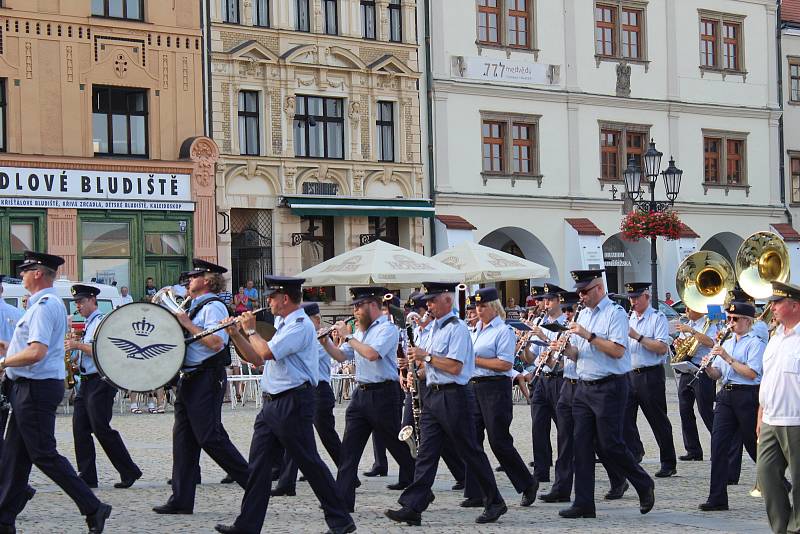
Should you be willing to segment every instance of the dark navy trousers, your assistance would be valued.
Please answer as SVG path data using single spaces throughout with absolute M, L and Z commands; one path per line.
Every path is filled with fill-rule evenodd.
M 531 408 L 534 475 L 538 481 L 549 481 L 553 452 L 550 438 L 551 428 L 551 423 L 555 422 L 558 426 L 557 413 L 557 405 L 562 384 L 562 375 L 549 375 L 541 374 L 533 385 L 530 407 Z
M 264 395 L 264 403 L 255 421 L 249 456 L 249 472 L 242 501 L 240 514 L 235 522 L 235 526 L 248 533 L 258 533 L 262 531 L 270 496 L 272 466 L 281 460 L 281 451 L 285 450 L 303 473 L 322 506 L 326 522 L 331 529 L 343 528 L 353 521 L 347 512 L 343 501 L 337 492 L 332 475 L 318 454 L 313 427 L 315 404 L 309 384 L 272 397 Z
M 694 375 L 682 372 L 679 377 L 678 391 L 679 409 L 681 419 L 683 439 L 686 453 L 698 457 L 703 457 L 703 452 L 699 437 L 697 424 L 694 409 L 695 404 L 706 427 L 710 433 L 712 432 L 714 415 L 713 410 L 715 391 L 715 383 L 703 372 L 698 379 L 693 381 Z
M 335 429 L 335 418 L 333 411 L 336 402 L 335 397 L 328 381 L 320 381 L 314 391 L 314 399 L 315 407 L 313 419 L 313 425 L 322 443 L 335 465 L 339 466 L 342 443 Z M 283 489 L 295 489 L 298 469 L 298 465 L 287 450 L 284 454 L 283 465 L 280 478 L 275 487 Z
M 573 402 L 577 385 L 577 380 L 564 378 L 556 407 L 557 419 L 557 443 L 558 453 L 555 468 L 555 476 L 551 492 L 556 493 L 560 496 L 569 497 L 572 491 L 574 471 L 574 431 Z
M 373 461 L 372 470 L 384 473 L 388 472 L 388 462 L 386 453 L 387 449 L 382 436 L 378 434 L 372 433 Z M 401 387 L 398 391 L 398 404 L 397 408 L 403 421 L 404 421 L 403 409 L 405 405 L 405 396 Z M 405 421 L 401 424 L 406 424 Z
M 757 450 L 756 426 L 758 407 L 759 386 L 747 386 L 729 385 L 722 388 L 717 395 L 711 443 L 711 475 L 708 502 L 717 505 L 728 504 L 727 483 L 730 478 L 730 468 L 733 461 L 732 455 L 739 454 L 739 463 L 741 463 L 741 446 L 736 436 L 740 438 L 751 459 L 755 462 Z
M 178 383 L 174 408 L 172 494 L 168 501 L 169 505 L 179 509 L 192 510 L 194 505 L 196 486 L 196 482 L 199 477 L 199 459 L 201 450 L 205 451 L 215 462 L 241 486 L 245 488 L 248 478 L 248 464 L 232 443 L 222 423 L 221 416 L 221 409 L 228 377 L 223 366 L 197 370 L 181 378 Z
M 9 422 L 4 451 L 0 464 L 0 524 L 13 525 L 17 516 L 23 509 L 27 501 L 26 491 L 32 464 L 57 484 L 76 504 L 82 515 L 90 515 L 96 512 L 101 503 L 86 484 L 80 479 L 70 463 L 56 451 L 55 426 L 56 411 L 64 395 L 64 381 L 56 379 L 46 380 L 32 380 L 19 378 L 12 382 L 9 395 L 13 410 Z
M 410 483 L 414 475 L 414 461 L 406 444 L 397 439 L 400 429 L 401 415 L 398 407 L 402 405 L 399 381 L 387 381 L 376 384 L 364 384 L 356 387 L 346 412 L 345 429 L 342 441 L 342 454 L 337 475 L 337 488 L 349 510 L 353 510 L 355 505 L 355 494 L 358 466 L 370 434 L 374 436 L 379 435 L 399 466 L 398 483 Z
M 436 474 L 443 445 L 446 437 L 453 444 L 459 457 L 463 458 L 468 470 L 476 479 L 486 506 L 502 502 L 489 460 L 477 441 L 475 433 L 475 425 L 466 386 L 449 384 L 440 389 L 429 387 L 423 400 L 425 408 L 422 413 L 421 422 L 421 442 L 417 457 L 413 483 L 404 491 L 398 501 L 402 506 L 419 513 L 423 512 L 430 503 L 431 490 Z
M 468 387 L 473 390 L 472 407 L 478 445 L 483 449 L 484 431 L 488 437 L 490 447 L 518 493 L 522 493 L 534 484 L 534 479 L 515 447 L 509 430 L 513 415 L 512 385 L 510 377 L 492 377 L 488 379 L 473 379 Z M 468 498 L 477 498 L 482 497 L 481 487 L 471 469 L 467 466 L 464 496 Z
M 644 448 L 639 435 L 637 424 L 638 412 L 640 408 L 651 428 L 660 450 L 660 463 L 662 469 L 675 469 L 677 461 L 672 432 L 672 426 L 668 417 L 665 388 L 665 376 L 664 367 L 660 365 L 631 371 L 628 375 L 630 383 L 630 388 L 625 413 L 624 428 L 623 432 L 626 444 L 636 459 L 644 457 Z
M 79 390 L 75 398 L 72 422 L 77 466 L 81 478 L 90 486 L 97 485 L 96 456 L 93 435 L 95 436 L 111 462 L 120 475 L 122 480 L 131 480 L 141 476 L 141 471 L 133 461 L 119 433 L 110 426 L 117 389 L 100 378 L 98 374 L 82 376 Z
M 575 495 L 574 506 L 587 510 L 595 510 L 594 492 L 595 488 L 595 459 L 594 448 L 586 445 L 594 443 L 602 460 L 632 483 L 637 492 L 641 496 L 654 487 L 654 482 L 646 472 L 638 465 L 623 439 L 622 427 L 629 386 L 627 375 L 611 375 L 592 384 L 579 380 L 573 402 L 574 434 L 574 442 L 581 445 L 575 448 Z

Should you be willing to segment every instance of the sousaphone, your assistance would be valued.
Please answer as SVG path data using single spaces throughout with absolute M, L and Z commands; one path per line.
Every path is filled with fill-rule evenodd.
M 745 292 L 755 299 L 768 299 L 772 294 L 772 281 L 785 282 L 789 280 L 790 270 L 789 252 L 783 240 L 776 234 L 764 231 L 753 234 L 744 241 L 738 250 L 735 262 L 735 272 L 738 283 Z
M 712 251 L 698 251 L 687 257 L 680 265 L 676 273 L 676 288 L 682 302 L 690 309 L 698 313 L 708 313 L 707 305 L 724 305 L 728 292 L 734 288 L 736 279 L 733 266 L 721 255 Z

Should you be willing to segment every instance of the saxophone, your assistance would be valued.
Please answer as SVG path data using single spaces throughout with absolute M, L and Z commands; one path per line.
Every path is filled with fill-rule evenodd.
M 406 442 L 410 450 L 411 456 L 416 459 L 420 443 L 420 432 L 421 404 L 419 379 L 417 375 L 417 367 L 414 359 L 410 359 L 409 364 L 412 375 L 412 382 L 410 387 L 410 391 L 412 396 L 412 407 L 413 425 L 407 425 L 402 428 L 398 435 L 398 440 Z M 413 327 L 409 324 L 406 328 L 408 336 L 408 342 L 411 347 L 415 346 L 414 342 Z
M 65 349 L 64 362 L 66 372 L 65 383 L 65 387 L 68 389 L 73 389 L 76 384 L 76 380 L 75 376 L 76 372 L 76 367 L 72 359 L 73 350 Z M 65 341 L 76 340 L 81 339 L 76 330 L 69 330 L 65 337 Z
M 696 353 L 699 347 L 699 341 L 696 336 L 688 336 L 690 337 L 677 338 L 674 342 L 674 349 L 675 353 L 671 359 L 671 363 L 674 364 L 686 361 L 690 361 Z M 701 333 L 705 335 L 710 326 L 711 320 L 706 315 L 706 318 Z

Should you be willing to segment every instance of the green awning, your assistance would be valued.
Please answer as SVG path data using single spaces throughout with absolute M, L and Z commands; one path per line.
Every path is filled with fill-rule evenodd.
M 344 197 L 303 196 L 301 197 L 282 197 L 281 205 L 289 207 L 294 215 L 303 216 L 315 215 L 320 216 L 363 216 L 386 217 L 419 217 L 432 218 L 436 212 L 431 200 L 411 199 L 371 199 Z

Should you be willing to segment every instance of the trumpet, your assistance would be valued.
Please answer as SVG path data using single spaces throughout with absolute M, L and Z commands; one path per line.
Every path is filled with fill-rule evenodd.
M 335 325 L 331 325 L 330 327 L 327 327 L 318 332 L 317 337 L 318 340 L 321 340 L 330 335 L 335 330 Z M 345 320 L 345 324 L 352 324 L 355 320 L 355 316 L 351 316 Z

